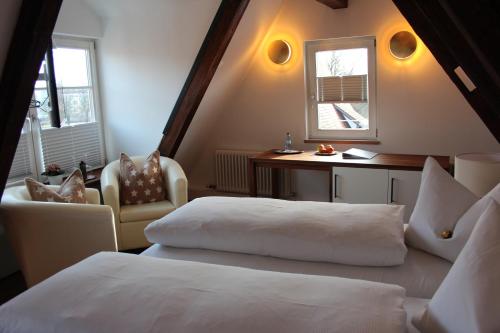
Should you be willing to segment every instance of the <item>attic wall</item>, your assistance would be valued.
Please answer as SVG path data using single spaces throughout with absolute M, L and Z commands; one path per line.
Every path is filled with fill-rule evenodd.
M 107 160 L 111 161 L 118 158 L 120 152 L 136 155 L 147 154 L 157 148 L 162 136 L 162 132 L 204 37 L 217 10 L 220 0 L 192 0 L 176 1 L 150 0 L 141 2 L 139 8 L 136 0 L 111 0 L 104 3 L 97 1 L 90 1 L 103 17 L 103 36 L 97 43 L 97 58 Z
M 499 145 L 424 45 L 420 43 L 417 53 L 410 61 L 402 62 L 391 57 L 388 51 L 388 41 L 392 34 L 402 29 L 411 30 L 408 24 L 390 0 L 350 0 L 348 9 L 330 10 L 316 1 L 284 0 L 280 11 L 267 37 L 287 35 L 295 46 L 296 61 L 282 69 L 271 67 L 265 58 L 265 48 L 261 48 L 255 55 L 247 76 L 233 83 L 237 85 L 232 96 L 216 110 L 212 110 L 217 116 L 217 122 L 203 142 L 203 150 L 197 157 L 196 162 L 186 166 L 192 187 L 202 187 L 214 183 L 213 152 L 217 148 L 259 150 L 281 147 L 286 131 L 292 132 L 295 148 L 314 149 L 314 145 L 302 143 L 305 136 L 305 111 L 302 48 L 304 40 L 365 35 L 375 35 L 377 39 L 377 80 L 379 145 L 357 145 L 357 147 L 380 152 L 418 154 L 437 154 L 452 155 L 464 152 L 500 151 Z M 328 175 L 312 172 L 298 172 L 298 199 L 328 200 Z M 340 151 L 351 146 L 338 145 Z
M 83 0 L 64 0 L 62 4 L 54 30 L 54 34 L 66 35 L 75 37 L 94 38 L 98 38 L 102 37 L 102 23 L 100 18 L 92 8 Z

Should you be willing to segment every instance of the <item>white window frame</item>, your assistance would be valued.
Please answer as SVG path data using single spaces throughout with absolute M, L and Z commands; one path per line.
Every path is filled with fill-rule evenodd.
M 97 165 L 90 165 L 95 168 L 102 167 L 106 164 L 105 157 L 106 155 L 103 131 L 103 126 L 98 85 L 97 67 L 95 55 L 95 44 L 94 40 L 55 35 L 52 37 L 53 43 L 53 48 L 59 47 L 70 48 L 84 48 L 89 50 L 88 68 L 91 80 L 92 90 L 92 99 L 91 101 L 94 114 L 94 122 L 80 123 L 61 127 L 64 130 L 95 123 L 97 124 L 100 144 L 101 160 Z M 38 118 L 36 109 L 29 109 L 27 117 L 27 121 L 25 133 L 21 134 L 28 137 L 30 153 L 31 170 L 32 174 L 26 176 L 31 176 L 39 180 L 43 180 L 40 174 L 45 169 L 45 165 L 51 161 L 44 161 L 42 137 L 44 132 L 59 131 L 62 129 L 52 128 L 42 129 Z M 7 179 L 9 186 L 18 185 L 20 177 Z M 68 173 L 72 170 L 64 170 Z
M 374 36 L 363 36 L 359 37 L 349 37 L 325 39 L 321 40 L 305 41 L 304 46 L 305 61 L 304 65 L 305 75 L 306 117 L 306 133 L 308 139 L 343 140 L 372 140 L 377 139 L 378 133 L 377 134 L 376 89 L 376 40 Z M 318 124 L 318 114 L 317 107 L 318 103 L 316 97 L 317 92 L 316 81 L 316 60 L 315 56 L 316 52 L 349 49 L 355 48 L 366 48 L 368 56 L 368 95 L 369 129 L 349 129 L 327 130 L 320 130 Z

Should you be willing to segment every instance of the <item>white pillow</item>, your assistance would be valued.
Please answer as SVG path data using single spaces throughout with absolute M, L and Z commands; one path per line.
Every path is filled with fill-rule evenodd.
M 498 262 L 500 255 L 500 205 L 490 198 L 486 211 L 481 216 L 474 229 L 471 236 L 446 277 L 429 303 L 421 318 L 413 318 L 414 325 L 422 332 L 434 332 L 438 333 L 445 332 L 462 333 L 479 332 L 500 332 L 500 319 L 499 315 L 500 291 L 498 284 L 500 280 L 500 266 Z
M 403 228 L 404 207 L 395 205 L 369 204 L 347 204 L 318 202 L 292 201 L 258 198 L 205 197 L 196 199 L 158 220 L 148 225 L 145 230 L 146 238 L 151 242 L 174 247 L 195 248 L 271 256 L 289 259 L 312 261 L 320 261 L 363 266 L 390 266 L 403 264 L 407 250 L 404 243 Z
M 409 221 L 409 225 L 405 235 L 407 243 L 412 246 L 446 259 L 452 261 L 456 258 L 463 245 L 459 246 L 450 245 L 453 238 L 467 238 L 469 234 L 463 236 L 457 235 L 462 229 L 455 230 L 455 226 L 464 213 L 476 202 L 478 198 L 443 169 L 435 159 L 428 157 L 424 166 L 419 193 L 415 207 Z M 445 231 L 450 231 L 454 232 L 452 238 L 445 239 L 440 235 Z

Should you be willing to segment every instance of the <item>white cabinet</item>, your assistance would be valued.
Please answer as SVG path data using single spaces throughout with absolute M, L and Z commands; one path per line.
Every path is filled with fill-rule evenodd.
M 417 171 L 391 170 L 388 170 L 389 184 L 389 188 L 387 202 L 402 205 L 406 205 L 405 212 L 405 222 L 408 222 L 416 202 L 420 185 L 421 176 L 421 172 Z
M 354 203 L 389 203 L 405 205 L 405 222 L 408 222 L 410 216 L 415 204 L 418 194 L 420 183 L 421 171 L 411 171 L 380 169 L 345 167 L 333 167 L 333 184 L 332 188 L 333 192 L 333 202 Z
M 346 167 L 333 167 L 333 202 L 354 203 L 387 203 L 388 183 L 388 170 L 384 169 L 352 168 Z

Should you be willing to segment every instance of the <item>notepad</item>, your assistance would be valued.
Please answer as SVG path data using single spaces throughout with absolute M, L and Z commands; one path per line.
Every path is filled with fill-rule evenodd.
M 345 159 L 370 159 L 379 154 L 374 152 L 363 150 L 355 148 L 352 148 L 342 153 L 342 157 Z

